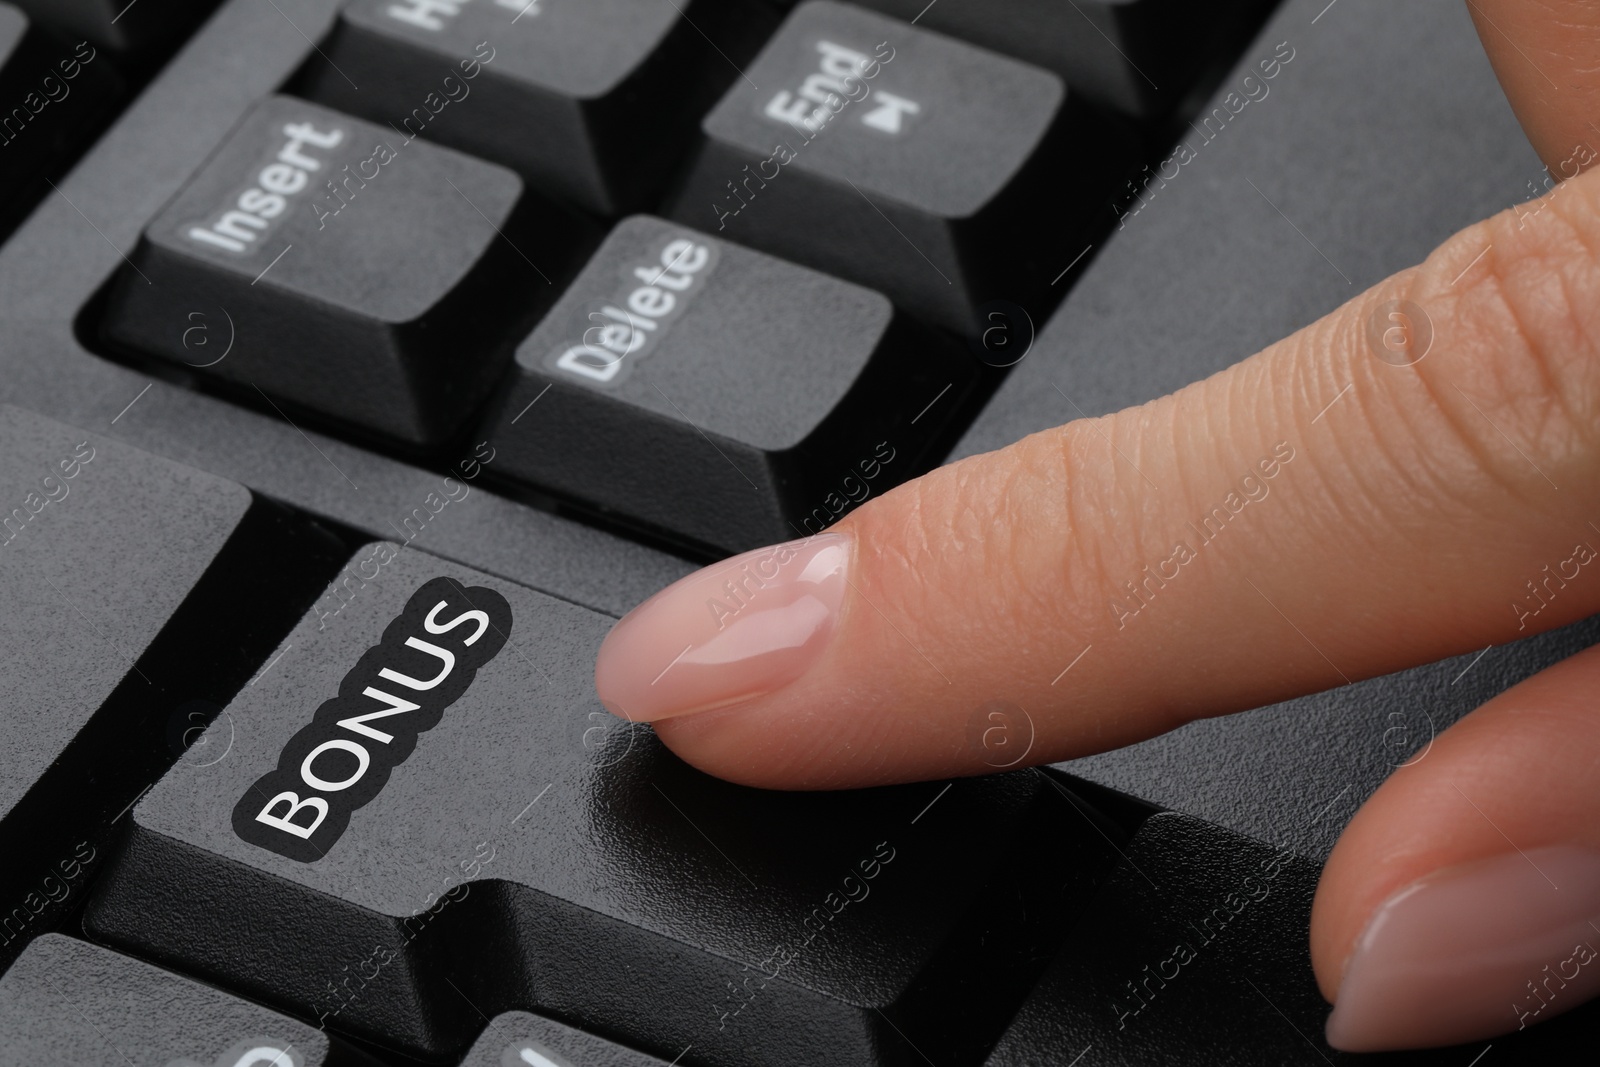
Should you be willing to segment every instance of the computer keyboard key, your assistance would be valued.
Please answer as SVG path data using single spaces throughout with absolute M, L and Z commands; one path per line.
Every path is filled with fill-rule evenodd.
M 582 0 L 354 0 L 343 7 L 325 61 L 316 56 L 306 66 L 306 94 L 338 108 L 513 167 L 533 184 L 599 214 L 613 215 L 644 206 L 674 174 L 682 153 L 693 146 L 695 125 L 776 21 L 757 4 L 728 4 L 715 0 Z
M 729 552 L 818 532 L 855 504 L 921 472 L 938 457 L 937 445 L 970 405 L 987 368 L 963 345 L 907 320 L 880 294 L 658 218 L 635 216 L 618 225 L 574 283 L 517 351 L 515 379 L 485 435 L 499 450 L 494 472 L 618 518 Z
M 1023 306 L 1047 293 L 1060 268 L 1061 242 L 1093 216 L 1123 159 L 1115 124 L 1085 106 L 1051 73 L 933 32 L 832 0 L 813 0 L 798 7 L 750 67 L 702 122 L 703 144 L 670 214 L 680 221 L 880 290 L 914 315 L 974 336 L 982 331 L 981 307 L 997 299 Z
M 337 591 L 284 641 L 281 657 L 228 707 L 236 739 L 226 759 L 177 766 L 132 811 L 122 849 L 99 883 L 84 920 L 93 935 L 400 1052 L 435 1058 L 462 1054 L 494 1015 L 533 1010 L 671 1062 L 694 1045 L 686 1061 L 711 1067 L 750 1063 L 911 1064 L 915 1046 L 973 1062 L 1004 1027 L 1087 894 L 1113 862 L 1116 833 L 1042 771 L 851 793 L 789 794 L 741 788 L 698 773 L 669 754 L 647 729 L 612 719 L 593 696 L 592 661 L 613 619 L 413 550 L 378 544 L 362 551 L 372 578 Z
M 114 98 L 120 83 L 96 48 L 86 40 L 68 44 L 40 27 L 36 20 L 9 3 L 0 2 L 0 156 L 6 164 L 0 171 L 0 227 L 6 226 L 30 205 L 32 192 L 49 189 L 42 180 L 81 144 L 94 123 Z
M 507 1012 L 493 1019 L 461 1063 L 461 1067 L 671 1067 L 667 1061 L 616 1044 L 605 1039 L 549 1019 L 523 1012 Z
M 1272 1066 L 1315 1061 L 1336 1055 L 1321 1040 L 1327 1009 L 1311 972 L 1307 939 L 1310 905 L 1319 870 L 1312 862 L 1183 814 L 1160 813 L 1147 820 L 1126 847 L 1122 861 L 1084 913 L 1093 918 L 1078 925 L 988 1059 L 986 1067 L 1033 1067 L 1041 1063 L 1067 1062 L 1092 1045 L 1092 1063 L 1106 1067 L 1136 1067 L 1159 1062 Z
M 93 869 L 106 853 L 108 830 L 128 807 L 184 750 L 168 738 L 167 725 L 181 707 L 199 714 L 185 728 L 199 731 L 257 668 L 330 577 L 345 554 L 338 539 L 235 484 L 12 407 L 0 406 L 0 644 L 0 689 L 7 697 L 0 723 L 0 877 L 0 963 L 82 900 Z
M 946 0 L 930 6 L 925 0 L 858 0 L 862 5 L 917 24 L 1030 62 L 1060 74 L 1074 90 L 1120 110 L 1143 118 L 1168 109 L 1182 97 L 1205 67 L 1218 61 L 1257 24 L 1275 0 L 1075 0 Z
M 50 933 L 35 940 L 0 979 L 0 1062 L 31 1067 L 83 1067 L 92 1063 L 134 1067 L 376 1067 L 375 1061 L 315 1028 L 224 992 L 96 945 Z
M 1279 1067 L 1284 1064 L 1341 1064 L 1369 1059 L 1336 1052 L 1322 1039 L 1329 1006 L 1321 997 L 1311 968 L 1308 944 L 1309 917 L 1320 867 L 1306 858 L 1186 815 L 1166 811 L 1148 818 L 1129 843 L 1117 868 L 1083 910 L 1088 919 L 1077 926 L 985 1063 L 985 1067 L 1025 1067 L 1074 1061 L 1099 1067 L 1140 1067 L 1166 1063 L 1205 1067 Z M 1506 1067 L 1536 1067 L 1591 1057 L 1600 1001 L 1561 1017 L 1494 1040 L 1491 1056 Z M 1459 1067 L 1485 1055 L 1485 1042 L 1468 1046 L 1387 1054 L 1371 1061 L 1421 1067 Z M 1508 1009 L 1508 1030 L 1516 1019 Z
M 121 53 L 137 51 L 175 38 L 187 32 L 217 0 L 13 0 L 17 4 L 48 24 L 59 28 L 61 32 L 84 37 L 94 44 Z
M 585 224 L 524 192 L 522 180 L 505 168 L 298 99 L 276 95 L 256 106 L 145 230 L 130 265 L 119 274 L 105 316 L 112 341 L 230 384 L 246 399 L 261 406 L 282 401 L 332 422 L 416 448 L 437 445 L 461 429 L 464 418 L 482 402 L 509 357 L 510 343 L 554 295 L 569 260 L 584 251 Z M 222 356 L 190 345 L 195 313 L 229 322 L 233 344 Z

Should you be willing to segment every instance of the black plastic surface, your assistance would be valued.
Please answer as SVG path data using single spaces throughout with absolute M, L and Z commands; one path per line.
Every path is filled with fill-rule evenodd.
M 1040 232 L 1069 231 L 1088 217 L 1120 168 L 1123 148 L 1115 125 L 1085 108 L 1048 72 L 939 34 L 831 0 L 811 0 L 797 7 L 750 67 L 750 80 L 735 82 L 700 124 L 706 140 L 669 214 L 682 222 L 878 289 L 909 313 L 958 332 L 981 333 L 979 307 L 992 299 L 1020 301 L 1049 289 L 1038 278 L 1046 266 L 1034 239 Z
M 49 420 L 0 405 L 0 594 L 0 690 L 6 694 L 0 721 L 0 879 L 0 962 L 81 898 L 88 872 L 104 854 L 109 831 L 137 796 L 202 734 L 219 708 L 248 680 L 334 572 L 347 550 L 337 537 L 232 483 Z
M 413 131 L 368 123 L 295 98 L 274 95 L 257 105 L 149 225 L 111 294 L 104 329 L 129 350 L 155 355 L 232 384 L 255 402 L 280 400 L 325 420 L 420 447 L 439 444 L 460 434 L 469 415 L 483 403 L 509 356 L 508 337 L 536 318 L 585 246 L 586 226 L 525 192 L 521 180 L 505 168 L 417 139 Z M 228 349 L 194 343 L 209 332 L 208 319 L 231 337 Z
M 668 1067 L 667 1061 L 643 1054 L 549 1019 L 522 1012 L 508 1012 L 494 1018 L 462 1062 L 460 1067 Z
M 0 1063 L 22 1067 L 78 1067 L 93 1064 L 121 1064 L 132 1067 L 373 1067 L 373 1062 L 336 1039 L 301 1022 L 188 979 L 94 945 L 53 934 L 37 939 L 0 979 Z
M 95 133 L 96 122 L 109 111 L 120 90 L 120 79 L 112 73 L 100 50 L 86 40 L 64 40 L 10 3 L 0 3 L 0 164 L 0 237 L 22 218 L 35 197 L 48 189 L 48 180 L 74 152 L 81 149 Z
M 1477 1062 L 1516 1065 L 1580 1062 L 1590 1055 L 1600 1003 L 1492 1042 L 1437 1051 L 1379 1055 L 1340 1054 L 1322 1040 L 1328 1012 L 1311 970 L 1306 931 L 1318 872 L 1315 863 L 1186 816 L 1166 812 L 1150 818 L 1124 850 L 1123 859 L 1090 907 L 1095 919 L 1077 927 L 987 1061 L 985 1067 L 1035 1067 L 1046 1064 L 1122 1067 L 1215 1063 L 1241 1067 L 1276 1067 L 1287 1064 L 1398 1064 L 1457 1067 Z
M 395 555 L 373 546 L 371 575 L 335 613 L 317 609 L 286 639 L 280 659 L 223 712 L 237 731 L 228 759 L 176 766 L 133 810 L 124 850 L 101 882 L 85 923 L 95 935 L 412 1055 L 460 1052 L 488 1016 L 511 1009 L 538 1010 L 670 1059 L 692 1044 L 698 1064 L 816 1062 L 905 1066 L 919 1061 L 915 1046 L 941 1048 L 957 1063 L 979 1058 L 1025 994 L 1037 967 L 1114 858 L 1114 836 L 1043 772 L 830 795 L 772 793 L 733 786 L 687 768 L 644 731 L 615 721 L 594 698 L 590 665 L 609 618 L 412 551 Z M 466 648 L 403 609 L 427 581 L 455 578 L 505 644 L 460 693 L 448 667 L 440 690 L 456 697 L 444 710 L 399 679 L 373 683 L 425 706 L 349 725 L 339 719 L 390 706 L 363 688 L 381 663 L 411 679 L 433 680 L 446 653 L 466 659 Z M 312 806 L 293 816 L 288 807 L 316 797 L 332 805 L 328 826 L 347 811 L 346 788 L 360 794 L 344 832 L 329 834 Z M 266 837 L 262 815 L 296 819 L 309 836 L 279 828 Z M 434 621 L 452 630 L 458 601 Z M 444 653 L 407 642 L 440 642 Z
M 764 255 L 678 224 L 639 215 L 618 225 L 563 297 L 517 350 L 515 377 L 494 420 L 482 431 L 501 451 L 494 472 L 691 541 L 734 552 L 818 532 L 854 505 L 920 473 L 958 416 L 969 416 L 989 379 L 970 351 L 933 331 L 919 328 L 876 292 Z
M 428 501 L 442 497 L 442 475 L 494 453 L 473 443 L 432 469 L 411 466 L 297 425 L 262 403 L 251 409 L 194 391 L 182 374 L 169 379 L 114 363 L 88 350 L 74 326 L 93 296 L 125 263 L 144 227 L 220 144 L 250 106 L 279 87 L 315 53 L 313 46 L 333 26 L 334 0 L 275 0 L 271 3 L 234 1 L 221 8 L 164 72 L 0 251 L 0 398 L 209 471 L 378 537 L 399 537 L 617 616 L 691 567 L 687 562 L 494 495 L 473 482 L 470 495 L 434 512 Z M 219 312 L 198 307 L 191 342 L 226 348 L 230 330 Z M 405 524 L 420 508 L 428 522 Z
M 1140 115 L 1159 113 L 1183 97 L 1213 55 L 1226 52 L 1253 14 L 1266 6 L 1258 0 L 1074 0 L 1066 5 L 1056 0 L 943 0 L 931 5 L 924 0 L 864 0 L 864 6 L 1011 55 L 1059 73 L 1074 89 L 1118 109 Z
M 529 0 L 478 0 L 460 5 L 421 0 L 358 0 L 345 6 L 326 56 L 308 63 L 305 91 L 330 106 L 380 122 L 414 122 L 430 138 L 515 168 L 536 186 L 604 216 L 646 207 L 670 179 L 677 163 L 692 148 L 697 119 L 731 80 L 773 20 L 758 4 L 720 0 L 687 0 L 680 4 L 640 4 L 633 0 L 585 0 L 581 3 L 534 3 Z M 477 53 L 480 42 L 490 46 L 481 81 L 444 80 L 440 72 Z
M 179 37 L 191 29 L 200 17 L 216 4 L 217 0 L 13 0 L 17 4 L 63 32 L 82 36 L 95 44 L 120 53 L 136 52 Z
M 406 899 L 354 905 L 372 872 L 329 876 L 332 890 L 306 904 L 308 887 L 231 853 L 172 813 L 206 794 L 183 777 L 201 760 L 184 760 L 147 803 L 97 917 L 117 937 L 315 1017 L 331 1003 L 330 1030 L 358 1029 L 392 1045 L 460 1050 L 500 1009 L 534 1004 L 672 1059 L 709 1028 L 708 1063 L 737 1060 L 743 1041 L 805 1063 L 843 1043 L 843 1062 L 881 1036 L 884 1062 L 923 1063 L 879 1022 L 844 1031 L 831 1024 L 866 1017 L 865 994 L 825 1003 L 827 1025 L 785 1028 L 820 1002 L 791 989 L 817 976 L 787 973 L 737 1015 L 725 987 L 684 1006 L 670 993 L 707 975 L 679 965 L 713 958 L 697 948 L 647 957 L 667 979 L 644 978 L 634 947 L 671 945 L 660 929 L 675 921 L 704 943 L 755 929 L 770 939 L 715 958 L 731 980 L 758 986 L 796 912 L 793 886 L 820 887 L 857 835 L 871 846 L 882 794 L 864 818 L 856 798 L 774 798 L 701 781 L 649 742 L 602 768 L 618 741 L 593 705 L 549 746 L 529 748 L 526 723 L 500 723 L 500 744 L 452 748 L 454 776 L 429 768 L 428 751 L 450 735 L 451 711 L 381 797 L 357 813 L 346 846 L 378 821 L 394 854 L 421 858 L 384 883 Z M 1196 132 L 1197 157 L 1107 213 L 1125 226 L 1092 248 L 1068 240 L 1069 229 L 1036 216 L 1015 268 L 1047 291 L 1078 287 L 961 447 L 961 455 L 1004 445 L 1030 431 L 1137 402 L 1210 373 L 1324 312 L 1361 286 L 1416 260 L 1454 228 L 1523 197 L 1541 173 L 1496 89 L 1464 11 L 1452 0 L 1393 5 L 1371 0 L 1291 0 L 1217 93 L 1249 91 L 1242 78 L 1286 43 L 1295 56 L 1214 138 Z M 256 101 L 326 62 L 315 50 L 335 24 L 332 0 L 232 0 L 0 253 L 0 392 L 7 398 L 222 476 L 357 528 L 472 565 L 614 615 L 688 568 L 684 561 L 483 491 L 501 454 L 487 439 L 421 469 L 318 434 L 261 405 L 249 409 L 198 391 L 185 370 L 135 370 L 87 352 L 73 323 L 96 323 L 94 303 L 150 221 Z M 1596 633 L 1593 624 L 1228 720 L 1071 765 L 1087 778 L 1196 813 L 1315 861 L 1390 766 L 1417 754 L 1432 730 Z M 952 1033 L 968 1043 L 917 1042 L 936 1060 L 977 1061 L 1068 925 L 1086 917 L 1074 941 L 1122 952 L 1161 932 L 1162 895 L 1146 896 L 1125 872 L 1092 908 L 1079 891 L 1051 910 L 1017 895 L 979 893 L 1015 941 L 921 961 L 942 977 L 884 1010 L 912 1035 Z M 1000 815 L 904 855 L 962 856 L 1018 885 L 1079 860 L 1078 846 L 1051 852 L 1038 778 L 903 790 L 908 828 L 929 827 L 945 806 Z M 1289 1054 L 1264 1012 L 1221 1041 L 1202 1040 L 1216 1019 L 1159 1029 L 1162 1039 L 1139 1047 L 1145 1062 L 1238 1063 L 1260 1048 L 1289 1062 L 1322 1062 L 1307 1044 Z M 492 851 L 523 805 L 481 801 L 484 784 L 514 779 L 528 799 L 558 778 L 516 764 L 563 757 L 571 787 L 554 851 Z M 1260 928 L 1197 999 L 1239 991 L 1238 978 L 1302 944 L 1307 865 L 1295 858 L 1296 887 L 1247 915 Z M 1201 897 L 1254 853 L 1250 844 L 1178 821 L 1169 832 L 1177 885 Z M 924 930 L 841 940 L 808 962 L 820 974 L 878 952 L 863 972 L 890 987 L 933 935 Z M 574 872 L 593 877 L 607 907 L 640 886 L 656 913 L 615 918 L 532 895 Z M 560 635 L 529 661 L 581 675 L 606 620 L 585 615 L 581 635 Z M 339 1009 L 375 964 L 369 932 L 396 939 L 410 911 L 424 908 L 426 930 L 396 947 L 365 997 Z M 797 850 L 820 863 L 795 875 L 792 838 L 759 839 L 788 819 L 838 835 Z M 331 691 L 251 723 L 282 740 Z M 927 883 L 957 897 L 975 876 L 955 860 L 927 869 Z M 1310 1028 L 1322 1014 L 1297 971 L 1285 1011 Z M 690 816 L 748 872 L 784 891 L 752 891 L 691 826 Z M 936 910 L 918 885 L 904 914 L 851 921 L 911 926 Z M 528 945 L 565 945 L 580 965 L 552 977 Z M 237 750 L 206 772 L 254 779 L 269 767 L 275 748 L 242 773 Z M 315 610 L 335 628 L 356 617 L 334 593 Z M 204 343 L 226 346 L 225 326 L 199 308 Z M 32 850 L 59 880 L 82 859 Z M 393 809 L 406 775 L 428 780 L 399 795 L 445 802 Z M 1010 955 L 1016 968 L 969 967 L 960 986 L 955 965 Z M 1039 1058 L 1068 1065 L 1081 1050 L 1045 1044 Z M 340 583 L 365 604 L 359 557 Z M 883 880 L 860 909 L 894 902 Z M 216 891 L 195 895 L 175 870 Z M 1592 1007 L 1570 1025 L 1593 1032 Z M 1417 1054 L 1373 1062 L 1434 1063 Z M 737 1037 L 719 1037 L 723 1011 Z M 1456 1049 L 1436 1062 L 1472 1062 Z

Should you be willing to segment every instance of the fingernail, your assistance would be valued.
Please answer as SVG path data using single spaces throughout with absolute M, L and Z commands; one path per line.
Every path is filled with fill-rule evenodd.
M 1390 897 L 1374 914 L 1349 956 L 1326 1033 L 1329 1045 L 1354 1052 L 1426 1047 L 1480 1040 L 1543 1022 L 1600 993 L 1600 853 L 1565 846 L 1513 853 L 1435 872 Z
M 852 553 L 850 538 L 841 534 L 826 534 L 749 552 L 687 576 L 650 599 L 623 618 L 603 642 L 596 664 L 596 686 L 602 702 L 614 713 L 635 721 L 653 721 L 722 707 L 772 692 L 796 680 L 819 660 L 835 631 L 848 584 L 846 575 Z

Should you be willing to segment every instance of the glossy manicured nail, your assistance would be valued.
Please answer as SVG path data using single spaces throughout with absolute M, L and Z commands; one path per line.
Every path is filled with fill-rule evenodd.
M 1346 1051 L 1372 1051 L 1433 1046 L 1481 1040 L 1548 1020 L 1600 993 L 1600 853 L 1571 847 L 1552 847 L 1501 856 L 1435 872 L 1394 895 L 1380 906 L 1357 941 L 1348 960 L 1326 1032 L 1329 1044 Z
M 846 575 L 852 552 L 851 540 L 840 534 L 826 534 L 749 552 L 690 575 L 651 598 L 620 621 L 603 643 L 596 665 L 596 686 L 602 702 L 615 714 L 636 721 L 652 721 L 721 707 L 768 693 L 796 680 L 819 660 L 835 630 L 848 586 Z

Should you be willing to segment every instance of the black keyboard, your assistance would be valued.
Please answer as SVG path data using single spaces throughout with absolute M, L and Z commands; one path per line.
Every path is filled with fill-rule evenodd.
M 1588 1062 L 1600 1007 L 1481 1046 L 1364 1058 L 1329 1049 L 1304 934 L 1319 867 L 1341 827 L 1396 763 L 1484 698 L 1600 636 L 1592 621 L 1508 647 L 1232 717 L 1060 767 L 829 795 L 764 793 L 707 778 L 598 704 L 591 679 L 596 647 L 619 614 L 700 562 L 825 528 L 861 502 L 948 460 L 1179 388 L 1294 330 L 1523 192 L 1533 161 L 1455 0 L 858 0 L 0 0 L 0 682 L 0 1065 L 634 1067 L 1059 1065 Z

